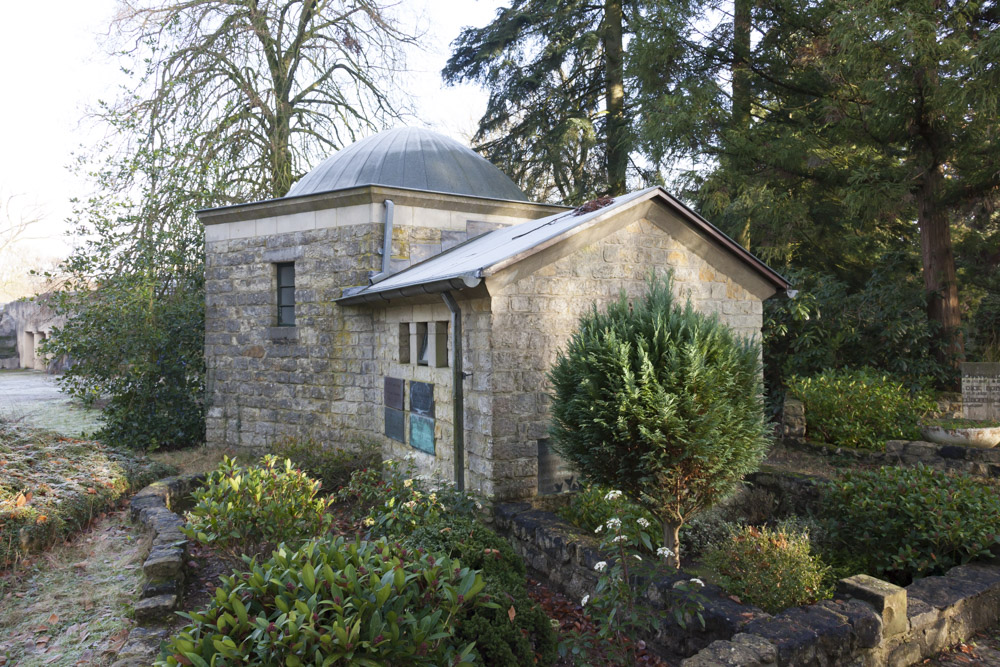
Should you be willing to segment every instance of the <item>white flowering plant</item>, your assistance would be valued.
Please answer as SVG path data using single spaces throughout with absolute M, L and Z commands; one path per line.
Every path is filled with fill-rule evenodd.
M 637 586 L 650 574 L 650 566 L 659 574 L 672 571 L 673 552 L 665 547 L 655 548 L 655 535 L 647 531 L 653 524 L 644 516 L 644 512 L 614 489 L 602 495 L 602 501 L 609 506 L 601 513 L 608 517 L 594 530 L 601 540 L 600 550 L 607 558 L 593 564 L 592 569 L 599 577 L 596 588 L 581 599 L 581 604 L 598 627 L 598 634 L 571 633 L 560 646 L 561 656 L 587 661 L 589 657 L 599 656 L 616 664 L 630 665 L 638 663 L 638 655 L 644 646 L 641 637 L 654 635 L 658 616 L 639 606 L 643 590 Z M 675 590 L 670 606 L 674 617 L 682 627 L 695 618 L 704 623 L 701 613 L 703 598 L 699 592 L 702 586 L 691 582 L 683 582 Z M 640 554 L 656 554 L 656 558 L 643 559 Z M 635 568 L 644 568 L 638 573 Z
M 475 517 L 482 509 L 482 501 L 474 495 L 457 491 L 451 484 L 433 488 L 426 480 L 414 475 L 413 463 L 387 460 L 380 466 L 354 472 L 348 484 L 338 492 L 338 500 L 354 504 L 354 518 L 369 538 L 388 537 L 401 537 L 409 534 L 418 526 L 434 523 L 444 515 Z

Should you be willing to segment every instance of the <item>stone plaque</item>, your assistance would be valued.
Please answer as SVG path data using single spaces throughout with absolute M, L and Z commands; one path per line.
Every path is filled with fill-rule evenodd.
M 404 393 L 405 381 L 398 378 L 385 377 L 384 382 L 384 406 L 398 410 L 404 410 Z
M 434 417 L 434 395 L 433 393 L 434 385 L 429 383 L 415 382 L 410 383 L 411 392 L 410 401 L 410 409 L 412 413 L 429 417 Z
M 967 419 L 978 420 L 1000 420 L 1000 363 L 961 363 L 963 416 Z
M 579 483 L 574 473 L 555 451 L 551 450 L 549 438 L 538 439 L 538 479 L 537 494 L 542 495 L 555 494 L 578 489 Z
M 384 407 L 385 419 L 385 435 L 390 438 L 398 441 L 404 443 L 406 442 L 405 433 L 405 414 L 403 411 L 394 409 L 389 407 Z
M 433 455 L 435 454 L 434 430 L 435 420 L 411 412 L 410 419 L 410 443 L 412 447 Z

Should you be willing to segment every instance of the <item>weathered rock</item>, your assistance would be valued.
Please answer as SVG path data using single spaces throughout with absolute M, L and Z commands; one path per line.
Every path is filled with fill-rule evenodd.
M 180 595 L 182 580 L 178 578 L 169 578 L 167 579 L 157 579 L 146 581 L 143 586 L 141 594 L 142 598 L 154 597 L 166 594 Z
M 819 636 L 812 628 L 805 626 L 786 616 L 780 615 L 770 619 L 759 619 L 747 624 L 743 629 L 745 633 L 759 636 L 773 644 L 777 652 L 779 664 L 787 665 L 792 664 L 811 664 L 816 657 L 819 641 Z
M 783 406 L 781 429 L 783 438 L 804 438 L 806 435 L 806 421 L 804 404 L 799 400 L 790 397 L 785 399 Z
M 714 642 L 695 656 L 682 661 L 681 667 L 764 667 L 776 664 L 777 652 L 774 646 L 762 638 L 754 635 L 738 634 L 728 641 L 719 640 Z
M 845 617 L 851 626 L 857 647 L 862 649 L 873 648 L 879 645 L 882 639 L 882 620 L 879 614 L 875 612 L 872 606 L 859 600 L 826 600 L 817 603 L 817 606 L 825 608 Z
M 172 612 L 177 608 L 178 596 L 174 594 L 165 594 L 157 596 L 141 599 L 135 606 L 134 611 L 137 622 L 142 623 L 147 623 L 165 620 L 172 615 Z
M 183 572 L 185 551 L 178 547 L 155 547 L 148 557 L 143 565 L 143 571 L 147 579 L 183 578 Z
M 880 615 L 883 626 L 883 636 L 888 637 L 904 632 L 908 629 L 907 614 L 907 590 L 895 585 L 867 575 L 856 575 L 839 581 L 836 590 L 838 595 L 853 598 L 869 603 Z

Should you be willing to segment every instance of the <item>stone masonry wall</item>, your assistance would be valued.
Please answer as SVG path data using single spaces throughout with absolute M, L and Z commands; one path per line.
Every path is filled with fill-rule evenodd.
M 660 568 L 649 560 L 633 568 L 632 586 L 649 612 L 659 619 L 659 630 L 647 642 L 654 651 L 673 660 L 691 655 L 680 664 L 686 667 L 825 667 L 833 665 L 865 667 L 913 665 L 996 624 L 1000 617 L 1000 565 L 996 560 L 972 563 L 951 568 L 945 575 L 924 577 L 904 588 L 861 574 L 840 581 L 833 599 L 788 609 L 774 615 L 741 603 L 710 583 L 700 590 L 704 625 L 692 619 L 683 627 L 678 626 L 669 608 L 677 592 L 674 584 L 691 576 Z M 551 514 L 524 503 L 508 503 L 494 507 L 495 528 L 509 540 L 532 574 L 544 579 L 555 588 L 577 599 L 594 593 L 598 577 L 593 565 L 611 556 L 600 552 L 598 541 Z
M 650 270 L 674 270 L 675 291 L 682 297 L 689 297 L 700 312 L 715 313 L 742 336 L 759 336 L 762 323 L 762 302 L 726 275 L 720 267 L 712 266 L 651 222 L 640 220 L 499 290 L 492 294 L 491 370 L 493 387 L 492 412 L 492 450 L 480 473 L 492 480 L 497 500 L 532 497 L 537 492 L 539 439 L 546 438 L 549 423 L 546 373 L 556 358 L 557 351 L 575 330 L 579 318 L 596 302 L 600 306 L 616 299 L 623 289 L 631 298 L 642 294 Z
M 375 312 L 376 356 L 379 377 L 392 377 L 406 380 L 405 410 L 409 414 L 410 406 L 409 388 L 414 381 L 434 384 L 435 456 L 424 452 L 385 436 L 384 411 L 380 410 L 376 416 L 377 430 L 376 439 L 382 443 L 382 452 L 388 458 L 411 460 L 420 474 L 442 480 L 453 481 L 454 471 L 452 372 L 454 353 L 450 331 L 447 338 L 448 367 L 434 368 L 400 361 L 399 349 L 400 343 L 399 325 L 411 322 L 450 321 L 450 312 L 442 301 L 436 303 L 394 306 Z M 483 492 L 488 485 L 481 472 L 481 462 L 488 454 L 490 414 L 482 412 L 488 393 L 488 374 L 481 365 L 488 340 L 489 318 L 489 300 L 485 298 L 463 299 L 461 293 L 455 293 L 463 313 L 463 368 L 472 374 L 465 382 L 465 450 L 466 488 Z
M 384 439 L 382 380 L 390 372 L 392 331 L 385 331 L 386 316 L 367 306 L 342 307 L 334 303 L 346 287 L 366 284 L 370 274 L 382 270 L 381 254 L 385 207 L 379 203 L 346 206 L 206 225 L 206 356 L 209 400 L 206 439 L 211 444 L 264 451 L 274 441 L 289 437 L 312 437 L 322 444 L 346 447 Z M 391 266 L 394 272 L 476 235 L 522 219 L 499 213 L 437 210 L 401 204 L 395 208 Z M 444 456 L 425 462 L 428 473 L 446 473 L 451 480 L 451 369 L 424 369 L 434 385 L 439 422 L 436 427 Z M 295 261 L 296 327 L 276 327 L 276 280 L 274 263 Z M 449 320 L 442 302 L 436 315 L 434 319 Z M 377 355 L 376 347 L 390 345 Z
M 209 444 L 262 450 L 279 438 L 310 436 L 342 446 L 359 440 L 374 430 L 373 324 L 370 312 L 338 308 L 333 302 L 347 285 L 360 284 L 379 263 L 380 224 L 370 223 L 209 242 L 206 255 L 206 352 L 209 403 L 206 438 Z M 275 262 L 295 261 L 296 327 L 276 327 Z

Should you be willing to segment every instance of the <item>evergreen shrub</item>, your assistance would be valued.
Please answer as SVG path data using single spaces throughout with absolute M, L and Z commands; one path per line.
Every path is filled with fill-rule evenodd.
M 920 439 L 919 420 L 937 406 L 925 392 L 911 393 L 901 383 L 871 369 L 828 371 L 809 378 L 792 378 L 788 388 L 792 395 L 802 401 L 805 409 L 807 435 L 811 438 L 840 446 L 872 450 L 884 450 L 886 439 Z
M 355 471 L 347 484 L 337 494 L 338 500 L 353 503 L 353 518 L 366 528 L 369 536 L 378 537 L 403 537 L 410 534 L 418 526 L 432 524 L 445 515 L 475 517 L 482 508 L 481 502 L 473 495 L 458 491 L 453 485 L 446 484 L 432 491 L 422 479 L 412 476 L 412 470 L 397 461 L 387 460 L 380 465 Z
M 281 542 L 294 545 L 323 534 L 332 521 L 327 509 L 332 501 L 317 495 L 321 484 L 294 468 L 289 460 L 282 461 L 271 455 L 264 457 L 257 466 L 242 467 L 227 456 L 209 476 L 204 486 L 195 490 L 192 495 L 196 504 L 187 514 L 188 524 L 181 530 L 188 536 L 202 543 L 218 546 L 234 556 L 263 554 Z
M 937 324 L 928 320 L 926 312 L 926 296 L 919 270 L 909 258 L 890 254 L 877 259 L 878 268 L 860 285 L 851 285 L 830 274 L 810 270 L 790 269 L 785 274 L 799 293 L 793 298 L 775 297 L 764 301 L 763 354 L 767 394 L 772 410 L 780 410 L 788 383 L 793 376 L 810 377 L 831 369 L 869 368 L 896 378 L 912 391 L 926 388 L 929 382 L 944 387 L 956 381 L 956 368 L 938 353 L 944 343 Z
M 164 646 L 156 666 L 169 667 L 180 665 L 375 665 L 470 665 L 474 645 L 456 636 L 457 622 L 469 610 L 485 604 L 479 595 L 484 586 L 482 575 L 452 560 L 379 541 L 371 542 L 326 538 L 306 543 L 295 551 L 281 545 L 263 564 L 245 556 L 246 572 L 224 578 L 208 607 L 201 612 L 180 614 L 190 622 Z
M 705 557 L 705 565 L 713 571 L 712 579 L 729 593 L 738 597 L 745 603 L 756 605 L 770 613 L 775 613 L 789 607 L 812 603 L 827 596 L 830 591 L 823 585 L 827 568 L 812 554 L 808 533 L 794 531 L 781 527 L 775 528 L 746 526 L 736 530 L 726 539 L 708 551 Z
M 432 524 L 419 527 L 407 538 L 406 544 L 459 560 L 463 566 L 481 571 L 485 585 L 482 595 L 498 604 L 496 608 L 482 606 L 466 610 L 459 623 L 457 637 L 464 642 L 476 641 L 475 652 L 482 664 L 503 667 L 517 667 L 535 664 L 552 665 L 557 657 L 557 639 L 548 616 L 528 595 L 525 566 L 507 541 L 478 521 L 465 517 L 448 516 Z
M 312 438 L 288 438 L 274 443 L 271 447 L 272 453 L 280 459 L 289 459 L 296 467 L 321 483 L 321 491 L 328 494 L 336 492 L 349 483 L 351 477 L 356 471 L 379 467 L 381 455 L 374 445 L 362 445 L 354 449 L 347 450 L 324 446 Z
M 621 490 L 662 522 L 665 544 L 675 555 L 674 566 L 679 565 L 678 531 L 685 521 L 733 492 L 743 476 L 755 470 L 769 447 L 769 428 L 764 417 L 758 343 L 739 337 L 717 319 L 697 312 L 689 302 L 682 306 L 673 294 L 671 277 L 650 277 L 645 294 L 631 303 L 624 294 L 601 312 L 595 307 L 584 316 L 548 375 L 552 384 L 553 446 L 588 482 Z
M 836 551 L 863 566 L 867 573 L 905 585 L 914 578 L 943 573 L 952 567 L 989 554 L 990 548 L 1000 542 L 1000 497 L 990 484 L 965 475 L 949 474 L 919 465 L 913 468 L 885 467 L 872 471 L 849 471 L 822 486 L 821 513 L 827 520 L 827 539 Z

